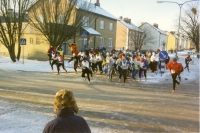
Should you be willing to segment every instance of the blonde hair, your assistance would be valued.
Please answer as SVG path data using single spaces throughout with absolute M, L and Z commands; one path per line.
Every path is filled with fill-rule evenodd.
M 56 94 L 54 104 L 54 112 L 56 113 L 57 110 L 60 110 L 66 108 L 73 108 L 74 111 L 77 115 L 79 110 L 79 109 L 76 103 L 75 99 L 73 95 L 73 92 L 70 90 L 63 89 L 59 90 Z

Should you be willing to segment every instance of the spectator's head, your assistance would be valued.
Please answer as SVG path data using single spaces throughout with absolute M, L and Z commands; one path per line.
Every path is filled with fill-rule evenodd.
M 57 55 L 60 55 L 60 52 L 57 52 Z
M 109 63 L 113 62 L 112 61 L 112 58 L 109 58 Z
M 83 62 L 86 62 L 87 58 L 86 59 L 87 56 L 86 54 L 86 57 L 83 58 Z
M 53 48 L 53 45 L 49 46 L 52 48 Z
M 106 56 L 109 57 L 109 53 L 106 53 Z
M 61 48 L 58 50 L 62 51 L 64 49 Z
M 101 55 L 101 52 L 99 52 L 99 55 Z
M 177 59 L 175 58 L 173 58 L 172 62 L 174 65 L 177 61 Z
M 126 62 L 126 58 L 123 58 L 122 61 L 125 62 Z
M 135 59 L 134 55 L 132 58 L 132 61 L 136 60 Z
M 122 55 L 120 53 L 119 58 L 122 59 Z
M 79 109 L 76 103 L 75 99 L 73 95 L 73 92 L 69 90 L 63 89 L 59 90 L 56 94 L 54 104 L 54 111 L 55 113 L 59 110 L 67 108 L 73 108 L 73 109 L 76 114 L 78 113 Z
M 188 58 L 190 58 L 190 55 L 188 55 Z

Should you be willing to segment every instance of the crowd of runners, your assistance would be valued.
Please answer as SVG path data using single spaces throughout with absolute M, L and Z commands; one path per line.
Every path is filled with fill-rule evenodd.
M 124 86 L 129 75 L 134 82 L 138 78 L 139 82 L 144 78 L 145 82 L 147 79 L 147 72 L 158 74 L 161 70 L 161 59 L 159 58 L 159 54 L 160 50 L 159 49 L 155 52 L 148 51 L 142 54 L 138 51 L 126 50 L 115 50 L 114 48 L 110 51 L 106 51 L 106 48 L 102 48 L 92 49 L 87 49 L 83 52 L 82 50 L 79 54 L 77 47 L 74 43 L 70 45 L 72 53 L 72 56 L 68 63 L 72 61 L 74 62 L 73 66 L 76 74 L 77 74 L 77 67 L 82 69 L 82 75 L 83 80 L 88 79 L 88 84 L 90 84 L 90 76 L 92 79 L 94 74 L 97 73 L 103 74 L 107 76 L 109 81 L 113 81 L 112 78 L 113 75 L 117 75 L 119 77 L 118 82 L 121 82 L 121 78 Z M 172 76 L 173 82 L 173 88 L 172 93 L 174 93 L 176 84 L 179 87 L 181 81 L 181 77 L 180 75 L 183 71 L 183 67 L 181 63 L 178 63 L 176 58 L 173 58 L 170 63 L 170 56 L 165 60 L 166 65 L 166 69 L 170 69 L 170 72 Z M 49 61 L 53 74 L 53 66 L 55 65 L 57 66 L 58 76 L 60 73 L 60 66 L 67 72 L 64 63 L 63 52 L 62 48 L 56 50 L 55 46 L 51 46 L 48 51 Z M 186 68 L 187 68 L 189 72 L 189 63 L 191 59 L 189 54 L 185 59 Z M 179 79 L 179 81 L 176 80 L 177 76 Z

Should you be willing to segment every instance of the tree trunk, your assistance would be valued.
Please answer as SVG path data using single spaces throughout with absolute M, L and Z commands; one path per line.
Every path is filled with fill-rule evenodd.
M 22 45 L 18 44 L 18 50 L 17 59 L 20 60 L 21 52 L 21 46 Z
M 199 53 L 199 42 L 197 40 L 195 43 L 197 52 Z
M 8 48 L 8 50 L 10 57 L 13 62 L 17 62 L 16 61 L 15 51 L 13 47 L 12 46 Z

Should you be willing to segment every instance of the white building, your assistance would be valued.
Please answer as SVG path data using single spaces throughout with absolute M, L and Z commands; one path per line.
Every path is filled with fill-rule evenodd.
M 142 50 L 146 50 L 157 51 L 157 49 L 158 49 L 162 50 L 160 51 L 167 50 L 167 44 L 168 36 L 165 32 L 158 28 L 158 24 L 155 23 L 152 25 L 146 22 L 145 23 L 141 23 L 143 24 L 139 27 L 143 32 L 147 32 L 144 34 L 147 36 L 145 41 L 147 41 L 143 44 L 142 49 Z

